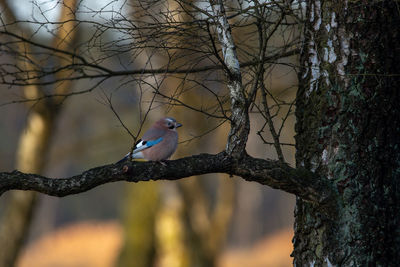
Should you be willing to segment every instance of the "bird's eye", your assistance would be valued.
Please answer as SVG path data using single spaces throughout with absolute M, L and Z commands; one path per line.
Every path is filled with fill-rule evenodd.
M 169 129 L 174 129 L 174 125 L 170 122 L 168 122 L 167 125 Z

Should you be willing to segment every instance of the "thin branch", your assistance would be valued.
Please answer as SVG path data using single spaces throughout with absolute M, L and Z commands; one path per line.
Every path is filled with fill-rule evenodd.
M 46 50 L 54 56 L 65 56 L 69 57 L 70 64 L 67 64 L 49 71 L 45 71 L 40 68 L 40 64 L 37 64 L 39 69 L 24 70 L 28 72 L 36 73 L 36 76 L 30 76 L 29 79 L 16 79 L 11 81 L 7 81 L 4 76 L 9 76 L 14 75 L 18 78 L 19 72 L 3 72 L 2 84 L 19 86 L 32 85 L 49 85 L 66 80 L 91 79 L 106 77 L 114 77 L 130 75 L 159 74 L 181 74 L 196 73 L 215 70 L 227 69 L 227 65 L 224 63 L 216 65 L 211 65 L 200 67 L 193 66 L 188 68 L 170 68 L 167 66 L 166 68 L 150 69 L 143 69 L 116 71 L 103 66 L 95 62 L 91 63 L 83 56 L 74 52 L 57 48 L 50 46 L 38 43 L 32 40 L 11 32 L 5 30 L 1 30 L 0 34 L 11 36 L 23 43 L 29 44 Z M 241 67 L 249 67 L 261 63 L 263 64 L 270 63 L 278 59 L 291 56 L 299 53 L 299 49 L 292 49 L 292 50 L 285 52 L 280 51 L 270 56 L 262 58 L 261 62 L 259 58 L 241 63 Z M 84 74 L 64 78 L 62 79 L 53 79 L 45 81 L 35 81 L 35 79 L 53 75 L 66 69 L 78 69 L 82 71 L 83 67 L 87 67 L 91 70 L 98 71 L 98 73 L 92 74 L 82 73 Z M 214 49 L 214 53 L 218 59 L 218 51 L 217 51 L 214 43 L 212 42 Z M 282 49 L 284 50 L 288 47 L 284 47 Z M 66 57 L 63 61 L 67 61 Z
M 185 74 L 198 73 L 216 70 L 223 70 L 225 66 L 219 65 L 211 65 L 195 68 L 162 68 L 152 69 L 154 68 L 146 69 L 147 68 L 132 70 L 114 71 L 96 64 L 87 63 L 81 64 L 75 63 L 70 65 L 70 67 L 89 67 L 100 70 L 106 73 L 91 74 L 87 74 L 76 76 L 55 80 L 44 82 L 31 83 L 27 82 L 26 83 L 18 82 L 8 82 L 3 79 L 2 84 L 17 86 L 36 85 L 50 85 L 61 81 L 68 80 L 91 79 L 101 78 L 108 77 L 106 78 L 114 77 L 134 75 L 159 74 Z M 264 57 L 262 63 L 265 64 L 271 63 L 280 64 L 285 64 L 273 62 L 279 59 L 297 55 L 300 53 L 300 49 L 297 48 L 283 53 L 279 52 L 270 56 Z M 256 65 L 260 63 L 260 59 L 252 59 L 254 60 L 247 61 L 240 64 L 242 68 L 250 67 Z M 51 72 L 42 72 L 46 75 L 55 74 L 52 70 Z M 58 69 L 61 70 L 65 69 L 65 67 Z M 32 72 L 37 72 L 37 70 L 32 70 Z M 6 74 L 10 75 L 13 73 L 8 73 Z
M 134 135 L 132 133 L 122 120 L 119 115 L 117 111 L 115 109 L 112 103 L 112 92 L 108 97 L 104 91 L 103 90 L 103 94 L 107 101 L 108 105 L 108 106 L 116 117 L 121 125 L 127 132 L 132 138 L 133 139 L 133 143 L 137 143 L 136 142 L 137 137 Z
M 267 48 L 268 42 L 277 30 L 281 24 L 285 16 L 285 12 L 282 12 L 280 18 L 276 21 L 272 30 L 267 35 L 264 23 L 261 21 L 264 16 L 260 13 L 259 9 L 255 9 L 255 11 L 258 16 L 256 24 L 259 38 L 259 49 L 258 58 L 260 62 L 257 67 L 257 69 L 253 87 L 250 91 L 248 98 L 249 102 L 253 100 L 256 94 L 258 88 L 258 84 L 260 80 L 264 80 L 264 64 L 262 60 L 265 56 Z
M 179 142 L 179 144 L 188 143 L 189 143 L 195 139 L 201 138 L 213 132 L 218 128 L 224 124 L 224 123 L 228 121 L 228 118 L 227 120 L 223 120 L 215 126 L 198 135 L 192 137 Z
M 18 39 L 24 43 L 30 44 L 30 45 L 45 49 L 50 51 L 53 52 L 69 56 L 73 59 L 78 59 L 86 66 L 92 67 L 96 69 L 98 69 L 104 72 L 113 73 L 110 70 L 99 65 L 89 63 L 86 60 L 83 56 L 78 55 L 78 54 L 68 50 L 59 49 L 52 46 L 49 46 L 35 42 L 30 39 L 25 38 L 17 34 L 6 31 L 0 31 L 0 35 L 2 34 L 11 36 L 17 39 Z
M 268 123 L 270 131 L 274 141 L 274 147 L 277 153 L 278 157 L 281 162 L 285 162 L 285 161 L 282 150 L 280 145 L 279 136 L 276 131 L 275 128 L 267 101 L 267 97 L 266 90 L 263 80 L 261 83 L 262 88 L 261 89 L 262 102 L 264 109 L 264 113 Z
M 230 119 L 224 116 L 220 116 L 213 114 L 210 113 L 202 109 L 199 109 L 190 105 L 189 105 L 178 99 L 171 96 L 168 96 L 162 93 L 159 90 L 154 92 L 154 94 L 156 94 L 171 101 L 175 102 L 182 106 L 197 112 L 202 113 L 210 117 L 220 119 Z
M 280 136 L 285 124 L 285 123 L 289 116 L 289 115 L 293 114 L 291 113 L 293 106 L 294 108 L 295 101 L 292 101 L 289 106 L 288 111 L 287 110 L 286 115 L 282 118 L 282 122 L 280 127 L 278 131 L 278 136 Z
M 108 79 L 108 77 L 104 77 L 104 78 L 97 82 L 92 86 L 87 89 L 68 93 L 56 94 L 50 94 L 35 98 L 30 98 L 18 100 L 9 101 L 9 102 L 0 103 L 0 107 L 12 104 L 16 104 L 33 102 L 37 102 L 41 101 L 45 99 L 57 97 L 63 97 L 65 98 L 77 95 L 88 93 L 94 90 L 106 80 Z

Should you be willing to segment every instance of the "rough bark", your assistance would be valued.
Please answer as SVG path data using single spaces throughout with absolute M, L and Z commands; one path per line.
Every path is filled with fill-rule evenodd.
M 400 57 L 398 42 L 400 36 L 398 3 L 394 1 L 326 1 L 308 0 L 307 5 L 307 19 L 305 27 L 305 39 L 301 61 L 302 70 L 299 75 L 300 85 L 297 98 L 296 124 L 297 163 L 298 167 L 302 166 L 321 176 L 327 177 L 337 188 L 339 195 L 336 201 L 338 216 L 332 217 L 322 213 L 319 206 L 298 198 L 295 213 L 294 262 L 296 266 L 397 266 L 400 261 L 400 190 L 400 93 L 399 89 Z
M 277 161 L 254 158 L 245 154 L 240 161 L 224 152 L 214 155 L 204 154 L 168 161 L 166 166 L 157 162 L 128 162 L 97 167 L 86 171 L 81 174 L 67 178 L 49 178 L 34 174 L 28 174 L 17 171 L 0 173 L 0 194 L 12 189 L 35 191 L 54 196 L 62 197 L 87 191 L 104 183 L 123 181 L 135 182 L 153 180 L 175 180 L 196 175 L 211 173 L 223 173 L 240 176 L 249 181 L 253 181 L 297 195 L 308 201 L 319 203 L 323 206 L 329 206 L 336 193 L 328 180 L 302 168 L 296 169 Z

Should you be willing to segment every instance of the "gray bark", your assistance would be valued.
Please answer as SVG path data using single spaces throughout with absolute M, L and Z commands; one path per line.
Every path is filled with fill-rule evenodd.
M 315 202 L 328 207 L 334 197 L 335 193 L 326 179 L 316 176 L 311 172 L 301 168 L 295 169 L 281 162 L 254 158 L 244 154 L 240 161 L 224 152 L 215 155 L 203 154 L 193 156 L 167 162 L 166 166 L 157 162 L 125 162 L 97 167 L 72 177 L 54 179 L 35 174 L 28 174 L 17 171 L 0 173 L 0 195 L 8 190 L 31 190 L 54 196 L 62 197 L 87 191 L 102 184 L 119 181 L 135 182 L 153 180 L 175 180 L 186 177 L 210 173 L 223 173 L 240 176 L 249 181 L 253 181 L 295 194 L 308 201 Z
M 394 1 L 325 1 L 309 0 L 307 4 L 307 19 L 304 32 L 305 40 L 301 59 L 300 86 L 297 97 L 296 156 L 298 167 L 305 167 L 320 176 L 327 177 L 338 191 L 336 216 L 321 211 L 320 206 L 298 198 L 295 213 L 294 262 L 296 266 L 397 266 L 400 261 L 400 137 L 400 107 L 399 72 L 400 54 L 398 50 L 398 42 L 400 34 L 398 2 Z

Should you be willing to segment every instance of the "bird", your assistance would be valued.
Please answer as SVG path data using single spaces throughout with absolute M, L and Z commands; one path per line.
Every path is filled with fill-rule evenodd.
M 165 117 L 158 120 L 143 134 L 142 138 L 137 141 L 133 150 L 133 151 L 126 154 L 124 158 L 117 162 L 118 163 L 122 162 L 128 159 L 144 159 L 150 161 L 157 161 L 161 162 L 170 158 L 177 148 L 178 142 L 178 134 L 176 129 L 182 126 L 182 124 L 177 122 L 174 118 L 170 117 Z

